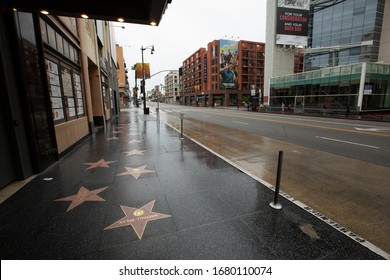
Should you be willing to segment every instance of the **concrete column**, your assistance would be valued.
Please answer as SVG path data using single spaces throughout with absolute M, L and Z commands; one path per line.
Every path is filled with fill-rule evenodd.
M 266 34 L 265 53 L 265 62 L 264 85 L 264 105 L 269 105 L 270 78 L 280 76 L 292 74 L 294 73 L 294 51 L 289 49 L 284 49 L 276 45 L 276 27 L 277 17 L 276 19 L 277 3 L 279 1 L 271 0 L 267 0 L 267 4 L 266 13 L 267 14 L 266 21 L 267 30 Z
M 89 79 L 88 62 L 88 58 L 86 54 L 82 51 L 81 54 L 81 62 L 83 77 L 84 89 L 87 114 L 89 124 L 90 132 L 94 131 L 93 130 L 94 125 L 93 120 L 93 114 L 92 105 L 91 92 Z
M 359 112 L 362 110 L 363 100 L 364 91 L 366 75 L 367 67 L 367 63 L 363 61 L 362 66 L 361 76 L 359 89 L 358 102 L 357 104 L 358 108 L 357 108 Z

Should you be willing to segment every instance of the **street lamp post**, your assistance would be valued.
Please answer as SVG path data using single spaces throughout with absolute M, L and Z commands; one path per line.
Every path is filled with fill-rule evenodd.
M 149 114 L 149 112 L 147 108 L 146 107 L 146 99 L 145 82 L 145 73 L 144 60 L 143 51 L 147 49 L 151 49 L 151 54 L 153 54 L 154 50 L 154 46 L 152 45 L 145 47 L 142 46 L 141 48 L 142 62 L 142 71 L 143 77 L 141 85 L 141 92 L 143 96 L 143 106 L 144 114 Z
M 160 89 L 158 92 L 157 102 L 158 110 L 159 112 L 159 108 L 160 96 Z M 165 87 L 164 85 L 160 84 L 161 90 Z

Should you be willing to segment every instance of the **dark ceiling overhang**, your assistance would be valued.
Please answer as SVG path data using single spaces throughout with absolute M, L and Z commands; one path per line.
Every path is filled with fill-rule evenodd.
M 17 9 L 18 11 L 31 12 L 39 12 L 42 10 L 46 10 L 53 15 L 75 17 L 81 17 L 82 14 L 86 14 L 89 18 L 113 21 L 118 21 L 118 18 L 122 18 L 125 23 L 132 23 L 149 25 L 154 21 L 158 26 L 167 7 L 173 0 L 115 0 L 101 1 L 71 0 L 1 0 L 1 1 L 6 9 Z

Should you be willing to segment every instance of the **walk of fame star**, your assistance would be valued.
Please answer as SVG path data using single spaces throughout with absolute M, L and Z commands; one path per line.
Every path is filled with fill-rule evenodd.
M 132 136 L 140 135 L 140 133 L 136 133 L 132 132 L 128 134 Z
M 120 205 L 121 209 L 126 216 L 104 229 L 104 230 L 111 229 L 128 226 L 132 226 L 137 235 L 139 239 L 142 239 L 146 226 L 149 221 L 152 221 L 167 218 L 172 216 L 160 213 L 154 212 L 153 213 L 152 209 L 156 200 L 153 200 L 140 208 L 136 208 L 125 206 Z
M 150 170 L 146 170 L 146 165 L 136 168 L 126 167 L 125 168 L 127 171 L 123 173 L 116 175 L 118 176 L 131 175 L 136 179 L 138 179 L 141 174 L 146 173 L 151 173 L 156 171 Z
M 128 155 L 126 156 L 139 155 L 144 155 L 144 152 L 147 150 L 142 150 L 132 149 L 134 150 L 123 152 L 124 153 Z
M 82 186 L 79 190 L 77 194 L 59 199 L 53 200 L 56 201 L 72 201 L 66 212 L 68 212 L 81 204 L 86 201 L 97 201 L 99 202 L 104 201 L 106 200 L 97 195 L 98 194 L 108 188 L 109 187 L 105 187 L 94 190 L 91 191 Z
M 100 160 L 96 162 L 89 163 L 85 163 L 83 164 L 90 165 L 89 167 L 84 170 L 86 170 L 99 167 L 109 168 L 109 164 L 114 163 L 112 162 L 117 162 L 115 161 L 107 161 L 107 162 L 103 159 Z
M 107 138 L 108 141 L 113 140 L 117 140 L 120 138 L 113 136 L 115 137 Z
M 134 139 L 128 142 L 131 144 L 132 143 L 139 143 L 144 141 L 142 140 L 138 140 Z

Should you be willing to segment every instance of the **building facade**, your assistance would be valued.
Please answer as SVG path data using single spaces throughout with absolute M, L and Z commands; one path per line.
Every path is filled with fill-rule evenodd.
M 3 100 L 1 109 L 2 135 L 0 148 L 6 164 L 1 174 L 0 188 L 12 181 L 26 178 L 47 168 L 78 143 L 93 133 L 95 126 L 103 125 L 118 113 L 117 100 L 118 85 L 116 63 L 111 52 L 112 48 L 109 22 L 92 20 L 13 11 L 12 13 L 1 13 L 1 33 L 4 43 L 1 47 L 2 62 L 1 91 Z
M 264 43 L 240 40 L 242 41 L 225 40 L 221 39 L 208 43 L 207 49 L 201 48 L 184 61 L 182 66 L 183 92 L 184 105 L 201 106 L 240 106 L 243 102 L 247 104 L 250 102 L 258 105 L 262 99 L 262 94 L 264 87 L 265 47 Z
M 385 0 L 346 0 L 333 3 L 316 4 L 311 6 L 311 12 L 309 26 L 308 46 L 313 51 L 307 51 L 305 55 L 304 67 L 305 71 L 309 71 L 329 67 L 341 65 L 354 64 L 362 62 L 375 62 L 380 61 L 379 56 L 382 31 L 384 20 Z
M 190 56 L 183 62 L 182 69 L 183 97 L 183 105 L 201 106 L 208 103 L 208 100 L 204 100 L 199 97 L 204 97 L 203 93 L 206 87 L 207 75 L 205 79 L 205 71 L 207 71 L 207 52 L 205 48 L 200 48 Z
M 110 23 L 115 21 L 151 25 L 158 25 L 171 0 L 131 1 L 126 3 L 113 0 L 109 10 L 104 2 L 78 1 L 39 1 L 1 0 L 0 5 L 0 132 L 0 154 L 2 159 L 0 163 L 0 189 L 14 181 L 23 180 L 47 168 L 95 131 L 95 126 L 103 126 L 119 113 L 119 93 L 116 55 L 113 34 L 113 28 Z
M 171 72 L 164 77 L 164 93 L 166 102 L 172 104 L 180 104 L 179 85 L 179 72 L 180 71 L 176 70 Z
M 328 104 L 329 108 L 335 111 L 350 112 L 390 111 L 390 82 L 389 75 L 390 53 L 389 49 L 390 37 L 390 5 L 383 0 L 346 0 L 342 1 L 318 1 L 310 6 L 308 48 L 297 50 L 304 55 L 304 72 L 299 74 L 290 74 L 271 78 L 269 89 L 269 106 L 273 108 L 280 108 L 282 103 L 293 105 L 295 112 L 316 111 L 322 110 L 323 103 Z
M 126 64 L 125 61 L 123 53 L 123 47 L 116 44 L 116 50 L 118 66 L 118 83 L 120 99 L 120 107 L 127 107 L 130 101 L 130 88 L 128 78 L 128 69 Z
M 342 113 L 362 112 L 390 110 L 390 64 L 364 62 L 355 64 L 331 67 L 300 73 L 300 74 L 277 77 L 271 79 L 271 97 L 270 101 L 271 107 L 278 109 L 282 103 L 291 105 L 296 113 L 314 112 L 322 110 L 323 104 L 328 104 L 330 110 Z

